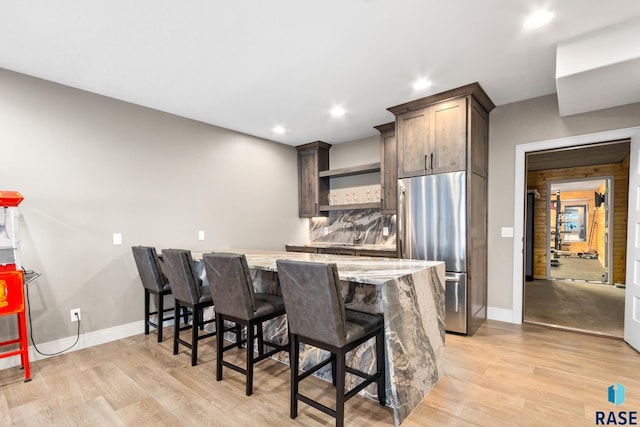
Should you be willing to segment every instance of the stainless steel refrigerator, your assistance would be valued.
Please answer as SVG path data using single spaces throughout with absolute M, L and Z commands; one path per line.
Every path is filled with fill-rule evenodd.
M 398 246 L 401 258 L 445 261 L 446 287 L 445 302 L 446 306 L 445 327 L 447 331 L 468 334 L 467 279 L 467 213 L 466 172 L 447 173 L 406 178 L 398 180 Z

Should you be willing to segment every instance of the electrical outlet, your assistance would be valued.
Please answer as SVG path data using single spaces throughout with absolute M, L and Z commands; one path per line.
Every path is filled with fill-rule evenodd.
M 323 233 L 325 236 L 329 234 L 329 227 L 324 227 Z
M 70 321 L 73 322 L 77 322 L 77 321 L 81 320 L 81 311 L 78 307 L 77 309 L 71 309 L 70 312 Z
M 199 231 L 198 232 L 198 240 L 203 241 L 205 240 L 205 231 L 201 230 Z
M 383 227 L 383 236 L 386 237 L 389 235 L 389 228 L 387 227 Z

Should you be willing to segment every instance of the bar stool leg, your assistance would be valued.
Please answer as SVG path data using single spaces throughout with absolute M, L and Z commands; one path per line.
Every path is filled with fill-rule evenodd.
M 157 342 L 162 342 L 163 330 L 164 307 L 164 296 L 159 292 L 157 296 L 158 300 L 158 314 L 156 323 L 157 325 Z
M 254 326 L 250 322 L 247 328 L 247 346 L 246 353 L 247 351 L 246 360 L 246 395 L 249 396 L 252 394 L 253 377 L 254 341 Z
M 192 335 L 191 362 L 191 366 L 196 366 L 197 362 L 198 336 L 198 329 L 203 327 L 202 323 L 201 325 L 202 310 L 193 306 L 192 327 Z
M 345 357 L 345 353 L 341 348 L 336 355 L 337 362 L 336 377 L 336 427 L 343 427 L 344 423 L 345 388 L 346 372 Z
M 299 342 L 297 336 L 294 334 L 290 334 L 289 341 L 291 346 L 290 353 L 291 379 L 290 414 L 290 418 L 294 419 L 297 417 L 298 407 L 297 395 L 298 395 L 298 381 L 299 359 Z
M 147 335 L 149 334 L 150 304 L 150 295 L 149 291 L 145 288 L 145 310 L 144 317 L 145 319 L 144 334 Z
M 222 315 L 216 312 L 216 338 L 217 350 L 216 373 L 216 381 L 222 381 L 223 363 L 223 359 L 224 349 L 223 351 L 224 343 L 224 334 L 223 330 L 224 326 L 224 320 Z
M 180 324 L 179 320 L 174 322 L 174 339 L 173 354 L 176 355 L 178 354 L 179 336 L 180 330 Z M 175 300 L 174 307 L 174 317 L 175 319 L 179 319 L 180 308 L 180 304 L 178 300 Z

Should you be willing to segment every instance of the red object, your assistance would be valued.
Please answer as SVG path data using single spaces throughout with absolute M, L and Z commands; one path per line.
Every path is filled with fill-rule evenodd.
M 19 192 L 15 191 L 10 191 L 0 190 L 0 207 L 17 207 L 21 203 L 24 198 Z
M 18 329 L 18 338 L 0 342 L 0 348 L 8 346 L 16 347 L 16 343 L 19 348 L 10 350 L 0 353 L 0 358 L 10 357 L 19 355 L 21 364 L 24 369 L 25 381 L 30 381 L 30 373 L 27 332 L 26 325 L 24 283 L 23 270 L 16 270 L 16 265 L 12 263 L 0 266 L 0 316 L 10 315 L 14 314 L 17 315 Z M 0 191 L 0 207 L 16 207 L 22 202 L 23 198 L 19 192 L 15 191 Z
M 0 316 L 13 314 L 17 314 L 19 337 L 5 342 L 0 342 L 0 347 L 8 346 L 18 344 L 20 348 L 0 353 L 0 358 L 4 358 L 19 355 L 22 367 L 24 367 L 25 381 L 30 381 L 30 372 L 26 324 L 24 292 L 23 275 L 22 271 L 19 270 L 15 271 L 6 271 L 0 272 Z

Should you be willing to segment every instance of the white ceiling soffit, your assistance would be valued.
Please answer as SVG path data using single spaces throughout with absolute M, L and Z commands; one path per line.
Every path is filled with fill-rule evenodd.
M 556 82 L 560 115 L 564 116 L 602 109 L 631 103 L 640 102 L 640 18 L 634 18 L 623 23 L 605 28 L 558 44 L 556 63 Z

